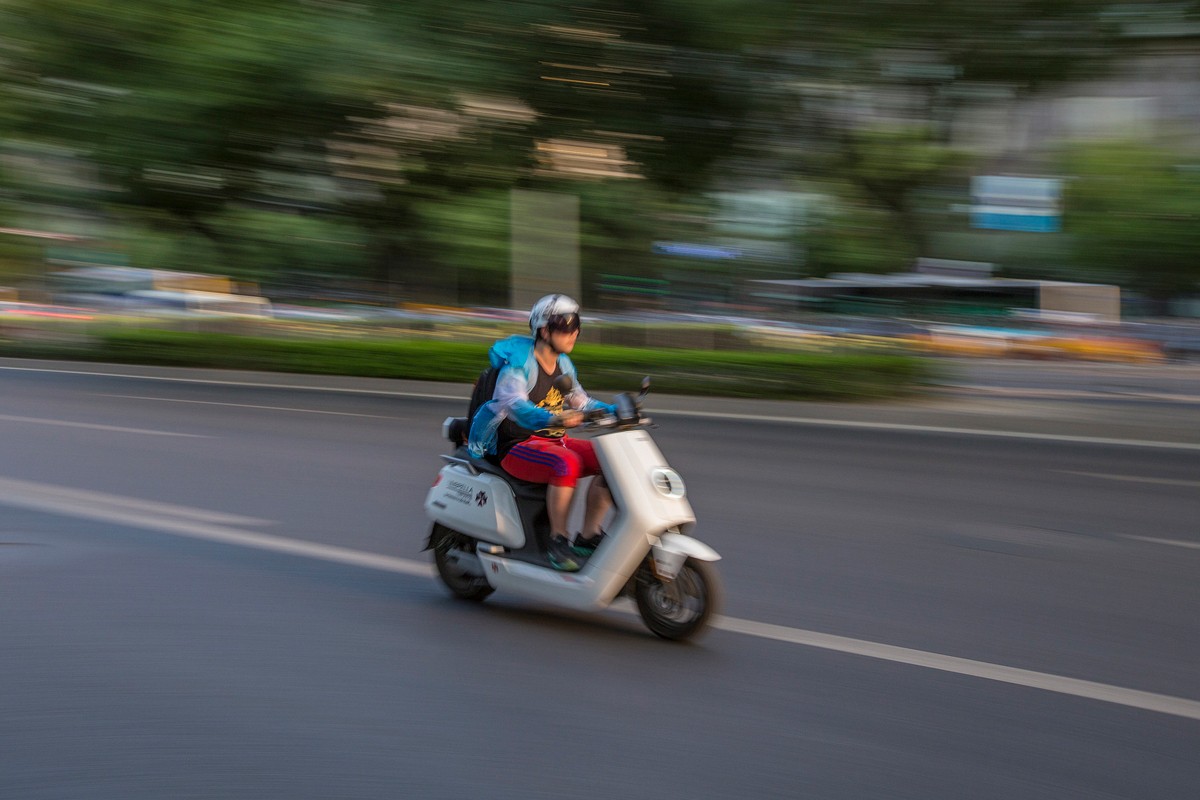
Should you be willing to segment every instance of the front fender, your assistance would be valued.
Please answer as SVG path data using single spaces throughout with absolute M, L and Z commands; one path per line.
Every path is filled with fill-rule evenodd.
M 659 538 L 659 543 L 653 547 L 657 550 L 661 549 L 666 552 L 705 561 L 716 561 L 721 559 L 720 555 L 709 546 L 687 535 L 675 533 L 664 533 Z

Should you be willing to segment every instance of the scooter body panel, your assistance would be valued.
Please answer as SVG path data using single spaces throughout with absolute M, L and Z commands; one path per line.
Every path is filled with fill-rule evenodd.
M 640 565 L 654 544 L 661 544 L 660 535 L 669 530 L 690 530 L 694 525 L 694 515 L 684 496 L 682 480 L 671 470 L 648 434 L 640 429 L 608 433 L 595 437 L 593 444 L 618 511 L 605 541 L 579 572 L 567 573 L 482 551 L 478 553 L 487 580 L 494 588 L 507 590 L 531 598 L 577 610 L 599 610 L 611 603 Z M 685 540 L 683 534 L 671 534 Z
M 437 483 L 429 490 L 424 505 L 427 516 L 432 520 L 449 528 L 486 542 L 503 545 L 514 550 L 524 547 L 526 538 L 516 500 L 511 488 L 501 477 L 487 473 L 472 474 L 464 467 L 457 464 L 448 464 L 441 469 Z

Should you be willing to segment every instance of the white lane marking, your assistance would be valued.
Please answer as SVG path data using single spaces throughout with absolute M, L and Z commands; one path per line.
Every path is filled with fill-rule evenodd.
M 122 525 L 179 536 L 311 558 L 336 563 L 365 567 L 399 573 L 433 577 L 432 564 L 284 537 L 245 531 L 195 519 L 188 519 L 177 513 L 182 509 L 193 517 L 218 516 L 218 512 L 172 507 L 172 516 L 136 507 L 146 501 L 130 501 L 125 506 L 86 499 L 75 490 L 54 487 L 58 491 L 24 492 L 15 487 L 0 485 L 0 504 Z
M 192 438 L 212 438 L 208 436 L 194 434 L 99 424 L 10 415 L 0 414 L 0 421 L 50 425 L 81 428 L 114 432 Z
M 95 396 L 168 402 L 198 404 L 294 412 L 380 419 L 402 420 L 404 417 L 308 409 L 249 404 L 156 397 L 98 393 L 93 393 Z
M 783 416 L 678 410 L 648 410 L 651 414 L 705 418 L 859 429 L 874 429 L 1020 439 L 1039 441 L 1053 441 L 1138 447 L 1200 451 L 1200 443 L 1176 442 L 1020 432 L 895 423 L 837 420 Z M 21 367 L 0 365 L 0 370 L 9 370 L 125 378 L 174 382 L 276 389 L 315 391 L 428 399 L 463 401 L 470 400 L 468 394 L 444 394 L 341 387 L 331 387 L 145 375 L 79 370 Z
M 1067 474 L 1121 481 L 1191 487 L 1200 487 L 1200 481 L 1125 475 L 1067 470 L 1053 470 L 1051 471 Z
M 1200 720 L 1200 702 L 1192 700 L 1000 665 L 834 635 L 727 617 L 715 620 L 714 627 L 723 630 L 937 670 L 1085 698 L 1192 719 Z
M 1125 538 L 1146 542 L 1192 549 L 1200 549 L 1200 543 L 1187 541 L 1130 535 L 1124 535 Z
M 720 630 L 985 679 L 1188 718 L 1200 720 L 1200 702 L 1192 700 L 1011 667 L 835 635 L 729 617 L 717 617 L 712 624 Z M 110 503 L 87 502 L 73 490 L 54 487 L 58 492 L 25 493 L 0 484 L 0 503 L 146 529 L 152 531 L 403 574 L 432 578 L 436 572 L 430 563 L 277 536 L 243 531 L 222 526 L 120 508 Z M 193 513 L 214 514 L 193 509 Z
M 939 390 L 949 394 L 962 394 L 1004 397 L 1024 397 L 1034 399 L 1086 399 L 1107 400 L 1140 399 L 1159 400 L 1186 403 L 1200 403 L 1200 395 L 1111 389 L 1081 390 L 1059 389 L 1043 389 L 1031 387 L 998 387 L 979 385 L 947 385 Z
M 428 399 L 455 400 L 466 401 L 470 399 L 469 394 L 443 394 L 344 387 L 332 387 L 259 382 L 161 376 L 81 370 L 23 367 L 0 365 L 0 370 L 52 373 L 147 380 L 157 381 L 261 388 L 332 392 L 341 393 L 406 397 Z
M 1189 450 L 1200 451 L 1200 443 L 1174 442 L 1056 434 L 1004 431 L 896 423 L 839 420 L 718 412 L 671 410 L 648 410 L 647 414 L 735 420 L 843 428 L 889 430 L 926 433 L 937 433 L 1032 440 Z
M 0 478 L 0 501 L 12 505 L 25 505 L 30 508 L 35 502 L 37 509 L 58 507 L 80 509 L 90 508 L 98 511 L 107 509 L 116 512 L 131 512 L 179 518 L 209 523 L 240 525 L 271 525 L 273 521 L 228 513 L 188 507 L 98 492 L 10 478 Z

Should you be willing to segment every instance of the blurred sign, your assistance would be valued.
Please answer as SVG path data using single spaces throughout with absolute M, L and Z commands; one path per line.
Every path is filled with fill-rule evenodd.
M 973 204 L 970 211 L 972 228 L 1035 232 L 1058 232 L 1061 228 L 1061 202 L 1062 180 L 1053 178 L 1031 178 L 996 176 L 977 176 L 972 179 L 971 188 Z
M 741 251 L 735 249 L 725 248 L 707 245 L 669 242 L 654 242 L 653 251 L 662 254 L 682 256 L 697 258 L 718 260 L 738 258 L 742 255 Z

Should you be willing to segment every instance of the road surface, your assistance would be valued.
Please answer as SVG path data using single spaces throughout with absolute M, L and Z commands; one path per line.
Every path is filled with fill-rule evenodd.
M 630 613 L 567 614 L 497 594 L 479 608 L 453 601 L 422 572 L 423 496 L 438 466 L 440 420 L 465 404 L 455 400 L 4 370 L 0 385 L 0 798 L 791 798 L 1182 798 L 1200 795 L 1200 451 L 1040 438 L 1004 438 L 930 430 L 774 423 L 758 419 L 663 415 L 654 437 L 688 484 L 701 538 L 721 552 L 728 599 L 723 627 L 693 645 L 655 640 Z

